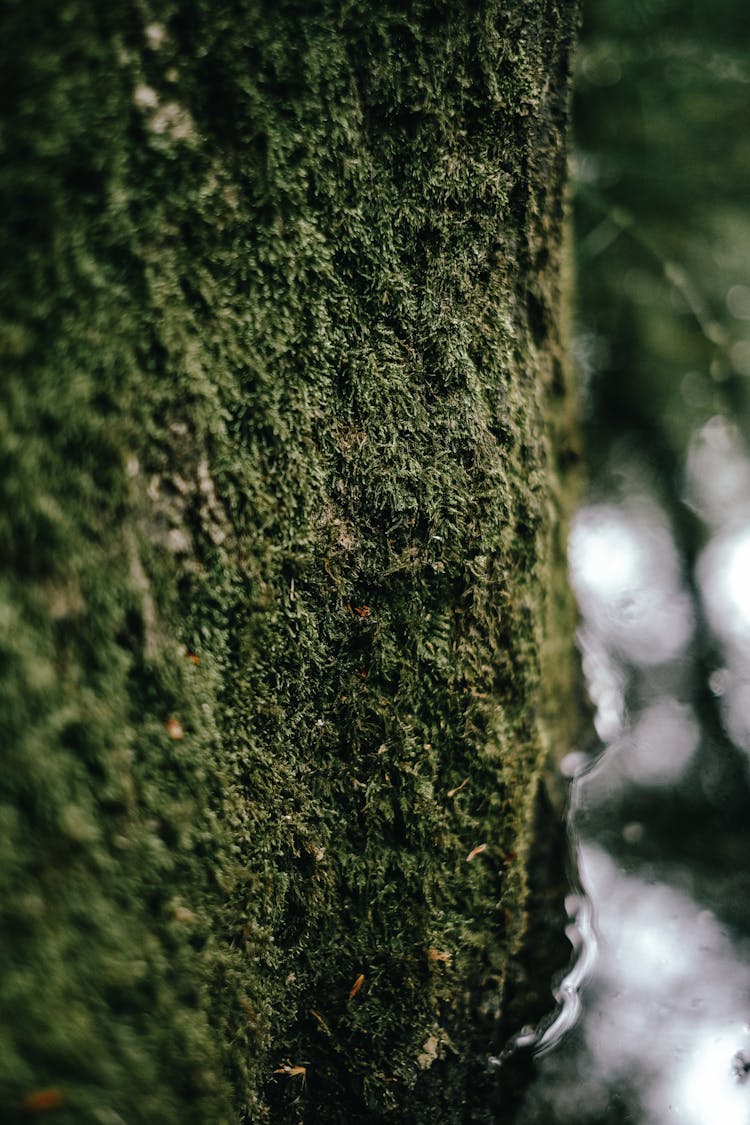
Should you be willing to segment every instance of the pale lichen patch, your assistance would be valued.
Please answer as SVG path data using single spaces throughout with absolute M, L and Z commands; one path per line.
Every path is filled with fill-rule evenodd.
M 144 111 L 154 110 L 158 107 L 159 101 L 159 97 L 157 92 L 153 87 L 143 83 L 139 83 L 135 88 L 133 92 L 133 101 L 137 108 Z
M 152 115 L 150 119 L 150 127 L 155 134 L 166 137 L 175 142 L 195 143 L 198 139 L 198 135 L 193 118 L 187 108 L 176 101 L 172 100 L 159 106 Z
M 171 141 L 194 144 L 198 141 L 198 134 L 194 119 L 186 107 L 174 99 L 162 102 L 156 88 L 140 82 L 133 91 L 133 101 L 137 108 L 145 114 L 148 127 L 153 134 Z
M 165 26 L 157 22 L 150 22 L 145 28 L 145 36 L 147 45 L 152 51 L 156 51 L 160 50 L 166 40 L 167 32 Z

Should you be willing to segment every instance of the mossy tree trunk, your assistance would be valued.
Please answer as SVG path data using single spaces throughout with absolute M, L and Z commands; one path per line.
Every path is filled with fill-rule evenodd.
M 570 633 L 559 543 L 568 414 L 559 313 L 568 69 L 577 5 L 566 0 L 345 3 L 244 0 L 6 0 L 0 20 L 2 308 L 0 312 L 0 717 L 4 758 L 0 788 L 0 1117 L 82 1123 L 463 1121 L 483 1119 L 482 1060 L 498 1046 L 508 965 L 523 936 L 530 815 L 545 756 L 567 710 Z

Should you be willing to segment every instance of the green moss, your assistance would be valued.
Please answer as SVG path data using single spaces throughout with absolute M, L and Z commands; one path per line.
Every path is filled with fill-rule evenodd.
M 0 793 L 3 942 L 0 951 L 0 1104 L 9 1121 L 38 1090 L 59 1090 L 59 1122 L 140 1122 L 466 1120 L 481 1101 L 481 1056 L 494 1046 L 508 961 L 522 938 L 530 809 L 546 746 L 541 720 L 551 694 L 540 670 L 568 609 L 553 543 L 563 502 L 557 459 L 567 440 L 558 307 L 567 69 L 574 10 L 545 2 L 387 5 L 216 2 L 95 5 L 11 2 L 2 16 L 1 251 L 4 261 L 0 402 L 0 718 L 5 757 Z M 285 1065 L 307 1067 L 306 1078 L 275 1073 Z

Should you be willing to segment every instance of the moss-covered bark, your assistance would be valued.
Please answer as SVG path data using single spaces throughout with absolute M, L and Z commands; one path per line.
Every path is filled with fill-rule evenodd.
M 0 333 L 0 718 L 4 759 L 0 784 L 0 1116 L 7 1121 L 45 1114 L 71 1124 L 482 1120 L 481 1063 L 496 1039 L 509 957 L 522 939 L 530 809 L 549 740 L 552 685 L 564 684 L 569 644 L 559 551 L 560 459 L 568 456 L 558 308 L 568 65 L 576 5 L 568 0 L 379 3 L 240 0 L 6 0 L 0 18 L 0 253 L 3 263 Z

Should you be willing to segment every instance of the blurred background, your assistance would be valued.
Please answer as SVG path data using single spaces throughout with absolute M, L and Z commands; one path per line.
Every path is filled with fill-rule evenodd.
M 570 574 L 580 608 L 579 646 L 594 718 L 590 745 L 572 747 L 562 766 L 571 783 L 570 831 L 580 893 L 569 895 L 570 938 L 579 951 L 576 966 L 559 985 L 560 1015 L 538 1043 L 536 1078 L 519 1118 L 520 1123 L 739 1125 L 750 1123 L 750 6 L 743 0 L 591 0 L 586 7 L 576 77 L 573 168 L 578 298 L 575 346 L 581 382 L 590 485 L 569 539 Z

